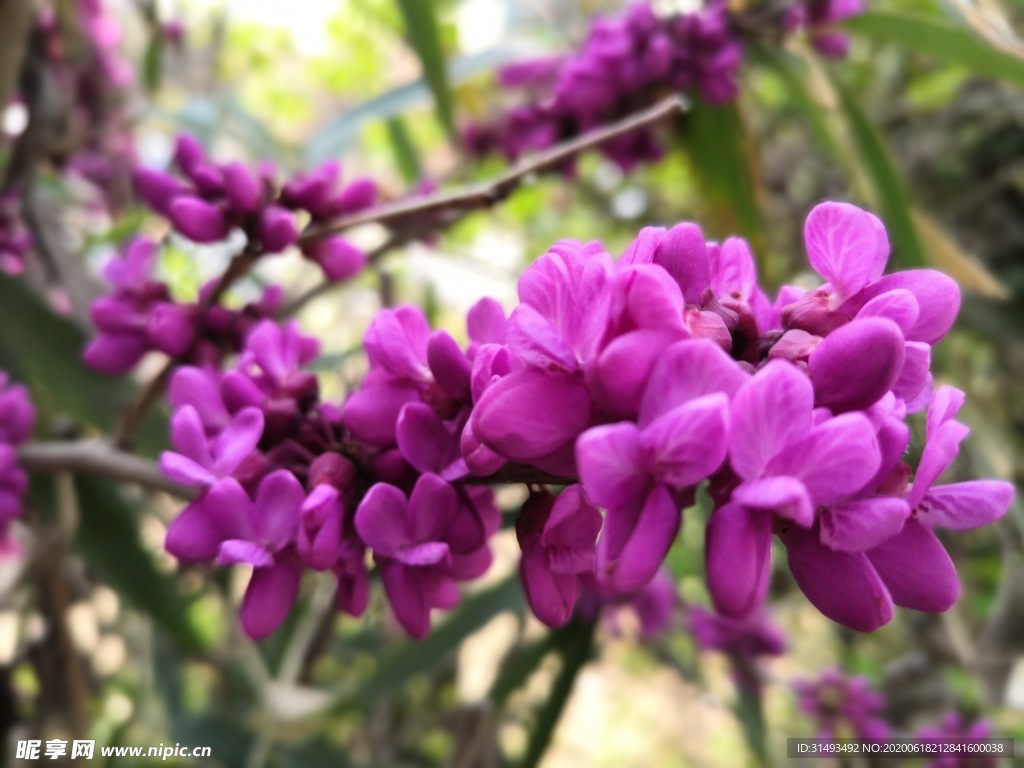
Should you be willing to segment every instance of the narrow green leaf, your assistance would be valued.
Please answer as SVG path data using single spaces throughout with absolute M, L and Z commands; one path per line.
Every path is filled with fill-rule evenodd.
M 535 768 L 540 762 L 549 746 L 559 720 L 569 699 L 580 672 L 592 654 L 596 624 L 589 622 L 578 622 L 574 621 L 558 632 L 557 648 L 562 660 L 562 666 L 550 690 L 548 697 L 537 713 L 537 717 L 531 730 L 525 754 L 519 764 L 519 768 Z
M 842 112 L 848 124 L 851 137 L 856 145 L 862 167 L 869 181 L 886 228 L 894 245 L 895 256 L 899 265 L 904 268 L 924 266 L 925 261 L 924 252 L 912 216 L 911 206 L 901 177 L 882 138 L 850 93 L 842 84 L 834 82 L 839 99 Z
M 470 596 L 444 623 L 437 627 L 423 640 L 405 642 L 380 654 L 376 671 L 371 677 L 339 696 L 331 707 L 333 712 L 369 707 L 379 699 L 403 688 L 410 679 L 429 672 L 456 650 L 463 640 L 500 613 L 516 609 L 522 604 L 523 596 L 518 576 L 514 575 L 494 586 Z
M 405 24 L 407 39 L 419 58 L 425 79 L 433 95 L 439 120 L 453 143 L 458 143 L 458 133 L 455 122 L 453 101 L 448 76 L 446 61 L 442 45 L 436 5 L 430 0 L 396 0 Z
M 689 112 L 683 116 L 685 146 L 701 185 L 701 191 L 709 197 L 714 209 L 728 214 L 727 220 L 719 222 L 719 226 L 729 231 L 717 232 L 716 237 L 740 232 L 750 240 L 755 254 L 763 253 L 763 222 L 757 198 L 755 181 L 747 153 L 746 139 L 739 112 L 735 105 L 714 107 L 695 99 Z
M 409 133 L 404 120 L 397 116 L 388 119 L 385 124 L 389 140 L 399 169 L 406 184 L 411 187 L 419 182 L 423 177 L 423 172 L 418 151 Z
M 894 13 L 874 12 L 857 15 L 847 20 L 843 25 L 845 29 L 854 34 L 896 44 L 909 50 L 934 57 L 942 61 L 959 65 L 978 75 L 1004 80 L 1024 88 L 1024 60 L 998 50 L 966 29 L 924 18 Z
M 158 28 L 152 35 L 145 51 L 142 66 L 143 82 L 148 93 L 152 94 L 159 89 L 162 78 L 162 67 L 164 44 L 163 37 Z
M 189 602 L 181 593 L 174 578 L 158 570 L 151 555 L 145 550 L 139 536 L 137 512 L 112 483 L 89 477 L 77 477 L 76 482 L 81 517 L 76 535 L 75 546 L 99 577 L 135 608 L 148 615 L 171 636 L 182 649 L 191 650 L 202 648 L 206 643 L 189 620 Z

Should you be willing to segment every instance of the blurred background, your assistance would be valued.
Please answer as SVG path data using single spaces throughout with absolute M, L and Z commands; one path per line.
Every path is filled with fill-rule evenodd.
M 817 725 L 800 710 L 791 685 L 834 665 L 867 677 L 886 698 L 884 717 L 907 733 L 953 709 L 990 720 L 994 734 L 1024 740 L 1024 515 L 1018 505 L 999 524 L 947 540 L 965 588 L 959 605 L 942 616 L 900 610 L 894 622 L 869 636 L 841 630 L 808 605 L 782 566 L 773 583 L 772 618 L 788 638 L 788 652 L 764 664 L 764 722 L 744 711 L 728 655 L 699 648 L 678 605 L 665 630 L 649 638 L 631 609 L 608 610 L 593 640 L 549 632 L 530 617 L 515 578 L 518 550 L 511 529 L 498 534 L 492 570 L 424 642 L 407 640 L 376 590 L 366 617 L 357 621 L 334 612 L 330 580 L 310 580 L 287 625 L 261 644 L 243 638 L 234 616 L 248 574 L 180 566 L 162 550 L 164 531 L 181 502 L 99 480 L 58 476 L 34 484 L 17 548 L 0 559 L 0 720 L 7 763 L 19 738 L 94 738 L 100 744 L 211 746 L 212 758 L 166 763 L 238 766 L 492 766 L 508 761 L 548 766 L 736 766 L 785 762 L 785 738 L 814 735 Z M 737 103 L 711 118 L 699 103 L 676 122 L 665 158 L 627 173 L 597 154 L 583 155 L 573 176 L 543 173 L 493 209 L 471 214 L 430 240 L 395 248 L 362 276 L 309 302 L 297 317 L 324 344 L 317 370 L 326 395 L 341 398 L 365 371 L 360 339 L 382 304 L 418 303 L 434 323 L 465 339 L 465 310 L 486 294 L 512 307 L 521 270 L 559 238 L 598 239 L 617 255 L 643 225 L 698 220 L 709 240 L 740 233 L 751 242 L 767 287 L 807 278 L 801 231 L 806 211 L 822 198 L 851 200 L 880 213 L 896 246 L 890 268 L 933 267 L 954 275 L 965 291 L 960 320 L 933 359 L 936 379 L 966 390 L 971 434 L 954 474 L 1021 480 L 1024 433 L 1024 68 L 1024 2 L 878 0 L 868 21 L 852 26 L 848 58 L 826 63 L 802 44 L 748 49 Z M 485 120 L 519 98 L 495 88 L 495 70 L 508 61 L 573 50 L 597 13 L 621 10 L 621 3 L 580 0 L 295 0 L 105 1 L 100 25 L 91 2 L 31 3 L 0 1 L 0 51 L 27 51 L 23 70 L 2 60 L 5 193 L 29 201 L 38 258 L 26 259 L 24 276 L 0 281 L 0 366 L 32 385 L 44 437 L 109 431 L 139 385 L 160 370 L 161 360 L 145 360 L 134 380 L 101 378 L 79 363 L 90 301 L 102 292 L 97 270 L 131 232 L 167 233 L 131 199 L 131 166 L 167 167 L 178 133 L 192 132 L 218 160 L 270 161 L 289 173 L 341 158 L 346 177 L 371 176 L 387 200 L 492 178 L 508 165 L 503 158 L 468 159 L 445 126 Z M 102 42 L 104 89 L 75 91 L 89 114 L 77 120 L 56 94 L 25 87 L 55 52 L 38 49 L 39 14 L 59 19 L 69 57 L 82 39 Z M 225 268 L 231 250 L 171 239 L 158 267 L 176 295 L 190 296 Z M 701 531 L 707 510 L 691 511 L 667 564 L 683 605 L 706 605 Z M 305 261 L 272 259 L 230 294 L 236 305 L 255 298 L 266 282 L 281 282 L 294 297 L 318 284 L 318 271 Z M 166 414 L 158 413 L 141 437 L 140 452 L 155 456 L 165 440 Z M 368 250 L 383 242 L 384 230 L 369 225 L 353 235 Z M 886 12 L 921 20 L 922 27 L 886 25 Z M 926 29 L 952 30 L 930 49 Z

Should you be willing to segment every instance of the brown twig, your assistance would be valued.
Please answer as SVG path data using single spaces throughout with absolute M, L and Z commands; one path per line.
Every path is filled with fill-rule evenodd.
M 195 490 L 172 481 L 163 474 L 157 463 L 121 450 L 105 442 L 88 440 L 29 443 L 23 445 L 18 451 L 18 461 L 28 472 L 36 474 L 82 474 L 99 476 L 136 484 L 147 489 L 163 491 L 186 500 L 193 500 L 198 494 Z
M 687 102 L 679 96 L 671 96 L 647 108 L 601 128 L 587 133 L 520 161 L 492 180 L 460 189 L 425 197 L 415 198 L 372 209 L 340 219 L 328 225 L 308 229 L 300 239 L 300 243 L 365 224 L 374 223 L 386 225 L 394 229 L 399 224 L 441 213 L 458 213 L 463 211 L 490 207 L 506 199 L 528 177 L 562 166 L 577 155 L 619 137 L 660 122 L 687 109 Z

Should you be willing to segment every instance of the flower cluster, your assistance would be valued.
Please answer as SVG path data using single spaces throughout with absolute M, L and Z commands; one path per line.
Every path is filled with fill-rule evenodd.
M 147 352 L 157 351 L 185 362 L 215 365 L 225 356 L 239 351 L 249 330 L 261 319 L 274 315 L 280 307 L 282 293 L 278 287 L 268 287 L 260 301 L 251 303 L 238 310 L 207 302 L 206 298 L 215 290 L 215 283 L 207 284 L 200 292 L 198 303 L 174 302 L 166 284 L 153 278 L 153 273 L 158 246 L 150 240 L 139 238 L 127 244 L 123 255 L 108 262 L 103 272 L 113 292 L 95 301 L 90 310 L 98 333 L 85 349 L 84 359 L 94 370 L 113 375 L 122 374 L 131 370 Z
M 942 717 L 937 723 L 925 726 L 918 730 L 916 736 L 922 743 L 961 744 L 970 740 L 984 740 L 993 738 L 994 730 L 991 722 L 982 718 L 972 722 L 966 719 L 963 714 L 957 711 L 951 711 Z M 960 753 L 954 752 L 936 755 L 924 763 L 924 768 L 996 768 L 1000 762 L 998 756 L 964 751 Z
M 18 464 L 16 451 L 19 445 L 27 441 L 34 427 L 36 415 L 27 390 L 23 386 L 10 384 L 7 373 L 0 370 L 0 547 L 7 539 L 9 526 L 12 520 L 21 514 L 22 498 L 27 489 L 28 481 L 26 474 Z
M 964 394 L 950 387 L 933 388 L 929 368 L 931 346 L 944 336 L 958 313 L 959 293 L 955 282 L 929 269 L 883 275 L 890 246 L 876 217 L 847 203 L 824 203 L 810 212 L 804 234 L 811 265 L 826 282 L 814 291 L 785 286 L 773 303 L 757 284 L 753 257 L 742 239 L 709 244 L 694 224 L 644 229 L 617 262 L 596 243 L 560 242 L 527 269 L 519 283 L 520 304 L 509 317 L 488 298 L 471 308 L 465 349 L 444 331 L 431 331 L 421 311 L 411 307 L 384 310 L 364 337 L 370 368 L 361 388 L 339 407 L 316 405 L 315 380 L 297 369 L 307 356 L 295 333 L 264 322 L 251 332 L 237 371 L 212 376 L 200 398 L 177 395 L 173 431 L 178 452 L 205 469 L 199 473 L 164 463 L 173 477 L 214 491 L 229 480 L 259 502 L 259 485 L 269 470 L 290 472 L 303 493 L 314 493 L 313 465 L 328 461 L 344 465 L 344 519 L 326 535 L 372 551 L 397 618 L 416 637 L 428 631 L 430 609 L 451 606 L 457 582 L 480 575 L 489 561 L 487 541 L 499 522 L 487 484 L 525 482 L 534 488 L 516 524 L 524 589 L 535 615 L 553 627 L 568 621 L 585 590 L 612 600 L 637 594 L 654 579 L 702 482 L 714 502 L 706 539 L 707 584 L 716 610 L 739 627 L 757 619 L 768 589 L 773 533 L 782 540 L 795 581 L 818 610 L 845 626 L 868 632 L 891 620 L 894 604 L 934 612 L 953 604 L 960 588 L 952 562 L 932 528 L 965 529 L 990 522 L 1006 512 L 1013 486 L 989 479 L 937 486 L 968 430 L 955 419 Z M 903 461 L 911 437 L 905 416 L 928 407 L 926 440 L 916 472 Z M 171 552 L 194 559 L 215 556 L 221 543 L 184 551 L 169 537 Z M 298 552 L 298 522 L 267 553 Z M 200 500 L 192 509 L 222 509 Z M 245 413 L 246 430 L 230 426 Z M 225 403 L 205 418 L 210 402 Z M 248 439 L 229 448 L 241 430 Z
M 299 214 L 303 212 L 310 223 L 318 224 L 369 208 L 376 203 L 377 187 L 372 180 L 363 177 L 342 185 L 340 164 L 328 162 L 311 172 L 296 177 L 279 187 L 272 167 L 265 163 L 254 171 L 237 162 L 215 163 L 194 137 L 184 134 L 178 138 L 174 155 L 176 174 L 147 168 L 136 168 L 135 183 L 138 194 L 151 209 L 167 218 L 177 232 L 196 243 L 214 243 L 225 239 L 233 229 L 239 229 L 245 237 L 250 254 L 274 254 L 282 252 L 299 242 Z M 340 281 L 351 278 L 365 266 L 366 255 L 340 235 L 327 235 L 302 242 L 300 250 L 305 257 L 317 263 L 329 280 Z
M 869 680 L 862 676 L 848 676 L 839 668 L 832 668 L 825 671 L 816 680 L 802 680 L 794 683 L 799 709 L 814 720 L 819 738 L 833 739 L 838 738 L 883 739 L 892 737 L 892 730 L 883 718 L 884 698 L 873 689 Z
M 635 2 L 620 14 L 595 19 L 580 50 L 568 56 L 543 58 L 510 64 L 497 72 L 501 88 L 522 92 L 525 98 L 494 122 L 469 124 L 464 131 L 465 145 L 476 155 L 497 152 L 513 160 L 527 152 L 540 150 L 631 113 L 669 92 L 695 92 L 712 104 L 728 103 L 736 98 L 745 37 L 758 28 L 773 36 L 806 28 L 817 48 L 830 56 L 845 54 L 846 37 L 832 30 L 833 24 L 862 10 L 864 0 L 801 0 L 785 6 L 781 13 L 770 8 L 765 29 L 764 9 L 755 7 L 743 12 L 759 21 L 756 25 L 740 23 L 725 0 L 713 0 L 696 12 L 661 14 L 652 2 Z M 603 145 L 600 151 L 625 170 L 661 158 L 662 150 L 655 134 L 647 128 L 629 133 Z

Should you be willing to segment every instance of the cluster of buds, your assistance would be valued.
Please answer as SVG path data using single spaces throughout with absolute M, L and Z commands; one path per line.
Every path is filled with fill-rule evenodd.
M 225 240 L 234 228 L 242 231 L 250 254 L 278 254 L 300 241 L 299 216 L 303 215 L 314 226 L 369 208 L 377 201 L 377 186 L 372 180 L 363 177 L 342 185 L 340 164 L 329 162 L 309 173 L 295 177 L 279 188 L 272 166 L 265 163 L 254 171 L 237 162 L 220 164 L 210 159 L 194 136 L 183 135 L 178 138 L 174 155 L 175 173 L 143 168 L 136 169 L 135 183 L 139 196 L 153 210 L 167 218 L 177 232 L 196 243 L 213 243 Z M 340 235 L 326 235 L 302 240 L 300 247 L 302 254 L 319 265 L 329 281 L 342 281 L 351 278 L 364 268 L 366 255 Z
M 490 561 L 487 539 L 500 527 L 489 485 L 521 481 L 533 489 L 516 523 L 525 593 L 537 618 L 553 627 L 568 621 L 585 591 L 624 600 L 648 587 L 664 560 L 701 483 L 714 501 L 706 538 L 707 585 L 717 612 L 741 626 L 760 614 L 771 575 L 772 535 L 782 539 L 796 584 L 823 614 L 855 630 L 872 631 L 892 619 L 894 604 L 927 611 L 946 611 L 958 597 L 958 575 L 932 527 L 963 529 L 989 523 L 1004 513 L 1014 496 L 1010 484 L 990 479 L 936 486 L 968 431 L 956 418 L 964 394 L 950 387 L 933 388 L 929 367 L 931 346 L 946 334 L 958 311 L 959 291 L 954 281 L 930 269 L 883 275 L 890 248 L 881 221 L 853 205 L 826 202 L 810 212 L 804 234 L 811 265 L 826 283 L 816 290 L 785 286 L 773 303 L 757 284 L 753 257 L 743 240 L 708 243 L 694 224 L 644 229 L 617 262 L 596 243 L 560 242 L 528 268 L 519 282 L 520 304 L 508 318 L 494 300 L 482 299 L 468 313 L 468 347 L 429 327 L 421 311 L 412 307 L 383 310 L 364 337 L 370 368 L 361 388 L 338 406 L 318 404 L 313 378 L 297 368 L 312 354 L 293 328 L 283 333 L 267 322 L 252 330 L 238 368 L 204 389 L 222 393 L 184 400 L 172 390 L 174 445 L 204 470 L 191 478 L 213 495 L 225 482 L 258 511 L 266 472 L 291 474 L 291 486 L 313 498 L 322 464 L 336 472 L 339 513 L 307 513 L 293 503 L 281 537 L 261 550 L 301 563 L 300 536 L 327 537 L 347 555 L 371 550 L 397 617 L 413 636 L 427 633 L 431 609 L 452 606 L 458 582 L 480 575 Z M 227 502 L 198 503 L 173 526 L 168 548 L 182 557 L 234 562 L 240 551 L 222 526 Z M 904 461 L 911 434 L 905 416 L 928 406 L 926 441 L 916 472 Z M 175 544 L 181 530 L 202 532 L 204 544 L 193 551 Z M 172 477 L 185 483 L 187 474 L 164 462 Z M 202 418 L 211 401 L 225 406 Z
M 862 11 L 863 0 L 799 0 L 779 10 L 769 9 L 767 26 L 762 18 L 766 10 L 756 6 L 736 13 L 725 0 L 713 0 L 697 11 L 659 13 L 654 2 L 635 2 L 620 14 L 595 19 L 579 52 L 515 63 L 498 70 L 498 82 L 503 89 L 522 92 L 525 98 L 493 122 L 469 124 L 462 134 L 467 148 L 477 156 L 496 152 L 512 160 L 527 152 L 541 150 L 632 113 L 671 92 L 695 92 L 711 104 L 726 104 L 736 98 L 745 37 L 760 31 L 773 37 L 806 28 L 819 51 L 836 56 L 845 54 L 846 38 L 831 28 L 836 22 Z M 603 145 L 600 151 L 625 170 L 661 158 L 663 148 L 650 128 L 629 133 Z M 742 22 L 747 17 L 759 19 L 756 25 Z
M 103 271 L 113 293 L 94 302 L 90 312 L 98 333 L 85 349 L 84 358 L 89 367 L 107 374 L 120 375 L 132 370 L 142 357 L 149 352 L 160 352 L 180 361 L 216 366 L 223 357 L 238 351 L 250 329 L 261 319 L 273 316 L 280 308 L 282 293 L 279 287 L 271 286 L 266 289 L 261 299 L 236 310 L 208 301 L 217 286 L 213 281 L 200 290 L 198 303 L 183 303 L 173 300 L 167 284 L 152 277 L 159 246 L 150 240 L 139 238 L 128 243 L 122 255 L 108 262 Z
M 34 427 L 36 415 L 27 390 L 24 386 L 10 384 L 7 373 L 0 370 L 0 547 L 6 547 L 9 542 L 8 531 L 11 521 L 20 515 L 22 508 L 22 499 L 27 489 L 29 479 L 17 462 L 17 447 L 29 439 Z

